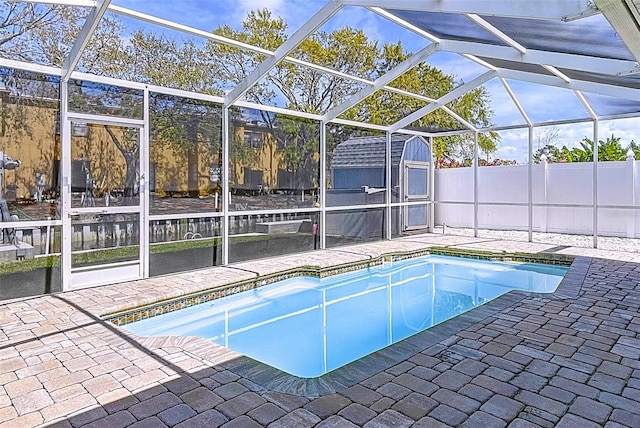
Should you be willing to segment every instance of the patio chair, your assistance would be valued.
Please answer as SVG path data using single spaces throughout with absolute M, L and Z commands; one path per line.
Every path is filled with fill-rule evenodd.
M 2 222 L 10 222 L 19 220 L 17 215 L 11 215 L 9 211 L 7 201 L 0 198 L 0 218 Z M 5 243 L 4 237 L 8 237 L 8 243 L 16 246 L 17 248 L 19 245 L 18 239 L 14 228 L 5 228 L 2 233 L 3 235 L 3 243 Z

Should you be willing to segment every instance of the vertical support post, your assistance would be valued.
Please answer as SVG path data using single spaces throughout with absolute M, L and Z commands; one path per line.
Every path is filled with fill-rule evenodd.
M 479 138 L 479 133 L 476 131 L 474 134 L 474 149 L 473 170 L 474 200 L 474 237 L 478 237 L 478 213 L 479 209 L 478 200 L 478 177 L 479 173 L 478 168 L 478 162 L 479 158 L 478 154 L 479 148 L 478 142 Z
M 319 182 L 320 190 L 320 223 L 319 227 L 320 237 L 320 249 L 326 249 L 326 219 L 327 215 L 326 210 L 327 172 L 327 157 L 326 134 L 326 122 L 320 122 L 320 184 Z
M 632 193 L 631 198 L 631 202 L 633 206 L 635 206 L 637 197 L 636 196 L 636 185 L 637 169 L 636 164 L 635 157 L 632 150 L 630 149 L 628 150 L 632 152 L 631 156 L 628 155 L 627 159 L 631 164 L 631 181 L 632 179 L 631 188 Z
M 534 138 L 533 131 L 533 126 L 530 125 L 528 128 L 528 178 L 527 182 L 528 192 L 528 242 L 533 242 L 533 142 Z
M 62 81 L 60 85 L 60 127 L 61 149 L 61 173 L 60 188 L 61 207 L 60 212 L 62 223 L 62 245 L 61 249 L 62 281 L 62 290 L 65 291 L 69 290 L 71 286 L 71 265 L 72 237 L 73 233 L 70 213 L 71 207 L 71 125 L 68 119 L 68 82 Z
M 636 206 L 636 171 L 635 154 L 631 148 L 627 151 L 626 163 L 627 163 L 630 176 L 630 196 L 629 200 L 632 207 Z M 626 237 L 631 239 L 635 238 L 636 222 L 636 218 L 634 209 L 633 208 L 629 211 L 633 214 L 624 217 L 627 218 L 627 230 Z
M 230 122 L 229 118 L 230 112 L 228 106 L 223 106 L 222 113 L 222 200 L 223 215 L 222 236 L 222 261 L 223 265 L 229 264 L 229 242 L 230 218 L 229 214 L 230 188 L 229 182 L 230 178 L 229 152 L 230 142 Z
M 386 136 L 385 162 L 386 190 L 386 200 L 385 202 L 386 206 L 385 210 L 386 216 L 385 226 L 386 232 L 386 240 L 392 240 L 392 209 L 391 205 L 392 201 L 391 195 L 392 189 L 392 167 L 391 162 L 392 138 L 392 134 L 387 131 Z
M 598 249 L 598 163 L 599 159 L 598 154 L 598 136 L 599 132 L 598 126 L 599 124 L 597 119 L 595 119 L 593 125 L 593 247 Z
M 543 202 L 545 205 L 542 210 L 543 214 L 541 217 L 540 227 L 540 231 L 546 233 L 548 224 L 548 191 L 549 187 L 548 170 L 548 160 L 545 154 L 541 155 L 541 160 L 543 168 Z
M 429 225 L 429 231 L 433 233 L 435 226 L 435 210 L 436 206 L 435 195 L 435 166 L 433 152 L 433 137 L 429 136 L 430 166 L 429 178 L 430 182 L 429 195 L 431 200 L 430 203 L 430 209 L 431 211 L 429 217 L 430 218 Z M 444 231 L 444 225 L 443 227 L 443 233 Z
M 140 152 L 140 195 L 142 203 L 140 218 L 140 243 L 141 269 L 141 276 L 145 278 L 149 277 L 150 237 L 150 224 L 149 220 L 150 196 L 150 175 L 149 171 L 150 135 L 150 123 L 149 108 L 150 106 L 149 91 L 146 87 L 143 93 L 143 114 L 144 126 L 141 131 Z

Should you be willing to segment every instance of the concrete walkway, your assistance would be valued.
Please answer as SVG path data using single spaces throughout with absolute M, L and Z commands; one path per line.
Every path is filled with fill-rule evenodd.
M 443 235 L 426 234 L 387 242 L 379 242 L 240 264 L 122 284 L 7 302 L 0 306 L 0 427 L 57 426 L 134 427 L 312 427 L 427 427 L 450 426 L 487 427 L 599 427 L 640 427 L 640 254 Z M 355 375 L 341 384 L 291 393 L 269 385 L 251 360 L 198 338 L 139 338 L 101 319 L 107 313 L 293 267 L 307 265 L 328 266 L 365 260 L 385 252 L 418 250 L 432 245 L 495 251 L 568 254 L 578 256 L 557 294 L 547 296 L 513 292 L 362 361 L 341 370 Z

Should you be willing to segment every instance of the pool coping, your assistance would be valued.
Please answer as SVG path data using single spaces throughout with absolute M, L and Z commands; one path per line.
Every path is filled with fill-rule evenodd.
M 386 253 L 369 260 L 322 268 L 315 266 L 304 266 L 217 287 L 103 316 L 104 320 L 119 326 L 141 319 L 147 318 L 225 296 L 252 289 L 284 279 L 305 275 L 316 276 L 322 278 L 373 266 L 377 266 L 390 261 L 396 261 L 428 255 L 446 255 L 485 260 L 531 262 L 570 266 L 569 270 L 554 293 L 535 293 L 519 291 L 511 291 L 489 302 L 446 321 L 316 378 L 299 378 L 242 355 L 219 364 L 222 368 L 242 377 L 250 379 L 256 384 L 268 390 L 312 398 L 342 391 L 401 362 L 413 357 L 436 344 L 442 343 L 437 356 L 454 360 L 461 357 L 476 357 L 472 350 L 455 345 L 448 346 L 446 340 L 472 325 L 497 314 L 531 296 L 558 299 L 578 297 L 592 258 L 569 255 L 495 252 L 470 250 L 446 247 L 432 247 L 428 249 Z M 213 347 L 227 348 L 212 343 Z
M 324 267 L 309 265 L 301 266 L 264 275 L 257 275 L 253 278 L 237 281 L 154 302 L 147 302 L 141 305 L 102 314 L 101 318 L 106 321 L 119 326 L 149 318 L 227 296 L 253 289 L 279 281 L 301 276 L 308 276 L 323 278 L 381 265 L 387 262 L 392 262 L 429 255 L 442 255 L 475 259 L 500 261 L 527 262 L 569 266 L 576 257 L 568 255 L 541 253 L 503 252 L 493 252 L 445 247 L 431 247 L 426 249 L 388 252 L 369 259 Z

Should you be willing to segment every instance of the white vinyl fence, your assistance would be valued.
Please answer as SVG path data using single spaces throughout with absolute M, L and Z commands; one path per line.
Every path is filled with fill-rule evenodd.
M 543 163 L 533 165 L 531 196 L 533 205 L 532 227 L 534 232 L 546 232 L 589 235 L 594 233 L 594 171 L 592 163 Z M 478 167 L 477 203 L 478 207 L 478 227 L 482 229 L 503 230 L 528 230 L 529 197 L 528 174 L 528 165 Z M 634 238 L 640 238 L 640 204 L 638 168 L 640 168 L 640 161 L 628 160 L 617 162 L 599 162 L 597 170 L 597 197 L 598 235 Z M 452 168 L 435 170 L 435 223 L 455 227 L 474 228 L 474 168 Z

